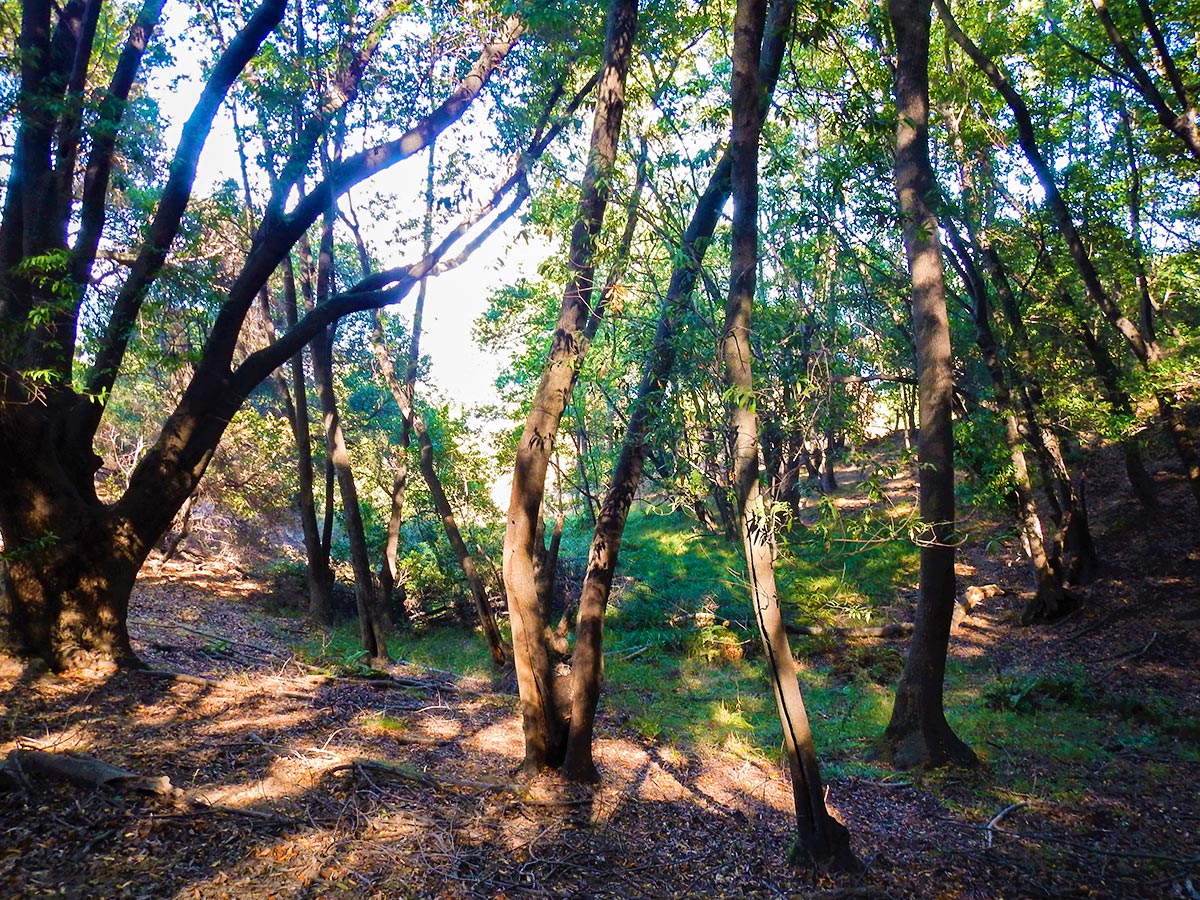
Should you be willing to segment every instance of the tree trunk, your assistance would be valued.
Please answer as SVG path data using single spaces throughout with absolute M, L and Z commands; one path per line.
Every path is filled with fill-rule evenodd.
M 1162 358 L 1162 351 L 1154 341 L 1145 338 L 1134 323 L 1125 316 L 1105 288 L 1059 189 L 1052 170 L 1038 147 L 1030 113 L 1023 99 L 1000 70 L 959 28 L 944 0 L 933 0 L 948 33 L 988 78 L 1005 100 L 1013 114 L 1018 130 L 1018 140 L 1046 195 L 1046 201 L 1085 287 L 1088 296 L 1123 340 L 1129 350 L 1147 372 L 1154 372 Z M 1158 387 L 1154 395 L 1162 423 L 1182 465 L 1196 502 L 1200 507 L 1200 452 L 1175 400 Z
M 943 688 L 950 630 L 956 595 L 954 564 L 954 481 L 952 423 L 953 371 L 937 217 L 928 205 L 936 191 L 928 144 L 928 83 L 930 0 L 889 0 L 888 8 L 896 39 L 897 59 L 894 85 L 897 107 L 896 185 L 903 225 L 903 237 L 912 283 L 912 314 L 917 353 L 920 428 L 918 439 L 919 513 L 925 528 L 920 538 L 920 594 L 909 652 L 897 689 L 895 705 L 880 748 L 900 769 L 975 762 L 975 753 L 954 734 L 944 715 Z
M 508 600 L 525 738 L 525 766 L 528 771 L 561 764 L 565 753 L 567 731 L 563 713 L 554 697 L 554 674 L 546 638 L 547 625 L 538 593 L 536 576 L 537 526 L 541 515 L 548 465 L 566 401 L 571 393 L 587 345 L 585 330 L 589 317 L 602 315 L 604 297 L 592 308 L 595 249 L 609 195 L 624 102 L 624 89 L 637 22 L 637 0 L 613 0 L 609 9 L 603 70 L 598 89 L 590 152 L 570 247 L 570 274 L 550 352 L 517 451 L 504 548 L 503 573 Z
M 385 607 L 391 609 L 399 575 L 398 568 L 399 536 L 403 521 L 404 506 L 410 469 L 409 452 L 411 441 L 412 426 L 409 415 L 402 412 L 402 420 L 397 467 L 393 481 L 389 519 L 381 572 L 382 599 Z M 396 386 L 403 390 L 410 412 L 415 393 L 420 357 L 420 346 L 428 279 L 424 276 L 420 281 L 414 308 L 409 348 L 405 368 L 403 385 L 393 385 L 394 373 L 388 357 L 389 370 L 392 374 L 388 382 L 394 396 Z M 436 142 L 431 142 L 428 150 L 422 242 L 423 254 L 428 254 L 432 246 L 436 147 Z M 359 250 L 363 278 L 369 274 L 370 268 L 365 245 L 356 227 L 355 234 Z M 382 338 L 380 317 L 377 311 L 374 316 L 374 335 Z M 402 597 L 399 609 L 403 612 L 404 602 Z M 378 360 L 380 349 L 377 345 L 376 354 Z
M 812 736 L 778 600 L 773 560 L 771 512 L 765 508 L 759 485 L 758 421 L 755 409 L 750 336 L 757 267 L 758 239 L 758 147 L 763 117 L 760 107 L 759 65 L 765 21 L 766 0 L 739 0 L 735 14 L 732 99 L 733 124 L 730 144 L 733 217 L 730 282 L 720 349 L 729 396 L 730 426 L 734 432 L 732 476 L 751 588 L 751 601 L 765 654 L 783 734 L 793 789 L 797 834 L 791 860 L 804 865 L 857 871 L 861 866 L 850 850 L 848 831 L 828 813 Z
M 302 351 L 292 357 L 288 366 L 291 382 L 291 401 L 287 405 L 287 412 L 297 451 L 298 483 L 297 502 L 306 557 L 306 583 L 309 599 L 309 617 L 325 627 L 333 625 L 332 594 L 334 575 L 330 562 L 329 544 L 323 540 L 316 514 L 314 469 L 307 389 Z M 285 318 L 289 328 L 294 327 L 298 319 L 298 295 L 293 262 L 289 256 L 283 264 Z M 330 498 L 326 496 L 326 509 L 331 510 Z M 280 387 L 286 395 L 287 385 Z
M 354 310 L 379 307 L 411 288 L 416 276 L 411 267 L 388 274 L 375 289 L 337 298 L 310 314 L 276 341 L 234 364 L 245 318 L 266 281 L 302 235 L 336 198 L 369 176 L 413 154 L 463 116 L 524 30 L 510 18 L 440 107 L 397 138 L 366 149 L 334 167 L 317 189 L 283 212 L 295 179 L 270 202 L 246 259 L 207 332 L 202 356 L 184 392 L 130 477 L 126 493 L 106 509 L 97 501 L 93 478 L 101 462 L 92 449 L 92 439 L 121 368 L 147 292 L 163 268 L 190 198 L 196 167 L 214 118 L 231 86 L 284 15 L 284 0 L 264 0 L 211 66 L 211 74 L 183 130 L 147 236 L 106 320 L 91 367 L 77 383 L 72 374 L 76 323 L 105 219 L 108 181 L 124 108 L 160 4 L 147 2 L 135 23 L 89 136 L 91 149 L 79 205 L 64 194 L 49 197 L 49 187 L 70 193 L 76 178 L 51 178 L 55 131 L 64 124 L 63 86 L 72 81 L 53 69 L 59 56 L 49 54 L 54 4 L 37 2 L 22 5 L 21 72 L 15 143 L 0 229 L 0 334 L 4 375 L 0 380 L 0 533 L 19 556 L 8 568 L 9 635 L 27 654 L 44 656 L 61 668 L 93 655 L 132 663 L 125 617 L 135 573 L 201 478 L 231 418 L 251 391 L 328 324 Z M 67 303 L 19 272 L 21 262 L 66 251 L 73 295 Z M 296 179 L 332 116 L 357 90 L 348 78 L 305 128 L 305 138 L 290 150 Z M 76 4 L 65 4 L 59 11 L 63 36 L 74 42 Z M 372 47 L 348 54 L 359 75 L 370 59 Z M 75 70 L 91 65 L 85 47 L 70 53 Z M 54 374 L 49 387 L 25 377 L 30 372 Z
M 72 484 L 63 474 L 52 422 L 42 406 L 33 403 L 7 411 L 0 437 L 0 529 L 4 537 L 4 556 L 7 566 L 7 621 L 0 622 L 0 639 L 23 657 L 44 659 L 55 671 L 115 662 L 119 665 L 137 665 L 126 624 L 129 596 L 137 571 L 162 532 L 129 528 L 96 500 L 88 485 Z
M 495 666 L 502 669 L 507 663 L 508 654 L 497 625 L 483 581 L 458 527 L 455 515 L 443 488 L 435 466 L 434 449 L 424 422 L 412 405 L 412 395 L 408 385 L 398 380 L 384 341 L 381 323 L 377 316 L 373 333 L 373 349 L 377 363 L 407 425 L 417 437 L 420 456 L 420 468 L 447 536 L 467 580 L 479 620 Z
M 352 464 L 341 421 L 333 380 L 333 346 L 335 329 L 331 326 L 313 339 L 310 345 L 314 379 L 321 404 L 327 456 L 333 466 L 342 500 L 342 515 L 355 578 L 355 591 L 362 646 L 373 661 L 385 664 L 388 660 L 387 638 L 389 623 L 379 601 L 370 564 L 365 532 Z M 332 285 L 333 259 L 333 210 L 324 220 L 317 270 L 316 304 L 325 303 Z
M 968 288 L 974 302 L 973 317 L 976 329 L 976 341 L 992 381 L 996 402 L 1005 419 L 1005 439 L 1013 469 L 1014 486 L 1017 497 L 1017 521 L 1023 546 L 1033 568 L 1036 590 L 1035 596 L 1027 603 L 1022 614 L 1022 622 L 1026 624 L 1058 618 L 1070 609 L 1070 597 L 1063 590 L 1063 576 L 1052 553 L 1048 552 L 1022 442 L 1015 404 L 1008 385 L 1008 379 L 991 324 L 991 307 L 983 280 L 953 227 L 947 229 L 959 255 Z

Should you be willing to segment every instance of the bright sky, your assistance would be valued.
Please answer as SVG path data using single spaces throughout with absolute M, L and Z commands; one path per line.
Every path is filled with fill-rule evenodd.
M 471 338 L 473 322 L 484 312 L 490 292 L 500 285 L 533 273 L 547 250 L 515 239 L 519 227 L 515 218 L 495 234 L 461 266 L 429 280 L 421 352 L 430 358 L 429 385 L 462 408 L 498 402 L 495 382 L 504 361 L 478 347 Z M 230 177 L 241 183 L 228 107 L 219 113 L 199 164 L 194 196 L 202 196 Z M 185 40 L 175 47 L 178 65 L 172 76 L 183 76 L 173 84 L 163 108 L 172 121 L 164 139 L 173 152 L 183 123 L 202 89 L 202 81 L 192 73 L 200 71 L 193 47 Z M 364 222 L 365 237 L 384 269 L 417 260 L 414 253 L 392 258 L 387 250 L 395 229 L 393 223 L 385 218 Z M 385 180 L 417 178 L 423 180 L 425 156 L 421 153 L 362 186 L 367 192 L 374 188 L 386 189 Z M 404 317 L 410 316 L 415 292 L 398 308 Z M 179 29 L 180 23 L 174 20 L 167 25 L 168 30 Z

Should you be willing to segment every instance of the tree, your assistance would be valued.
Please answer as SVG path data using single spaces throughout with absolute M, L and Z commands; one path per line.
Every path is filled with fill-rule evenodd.
M 791 858 L 808 865 L 827 865 L 851 871 L 862 868 L 850 850 L 847 830 L 828 813 L 809 722 L 799 687 L 792 652 L 783 623 L 775 580 L 771 515 L 760 494 L 758 432 L 750 339 L 758 256 L 758 147 L 763 118 L 760 102 L 759 66 L 766 7 L 766 0 L 739 0 L 734 22 L 731 157 L 731 195 L 734 203 L 730 279 L 720 351 L 726 378 L 730 424 L 734 433 L 733 474 L 739 521 L 751 587 L 751 603 L 757 623 L 782 728 L 792 784 L 798 835 Z
M 1051 169 L 1037 142 L 1031 115 L 1027 105 L 1005 74 L 961 30 L 944 0 L 934 0 L 940 16 L 950 36 L 986 76 L 1011 109 L 1017 126 L 1019 143 L 1046 194 L 1046 201 L 1085 287 L 1089 299 L 1100 311 L 1144 370 L 1152 374 L 1163 361 L 1164 355 L 1158 343 L 1139 329 L 1123 312 L 1103 282 Z M 1164 386 L 1154 390 L 1154 398 L 1165 430 L 1182 464 L 1196 502 L 1200 506 L 1200 456 L 1194 437 L 1176 400 Z
M 677 341 L 683 318 L 721 212 L 729 197 L 732 159 L 728 148 L 721 156 L 683 234 L 650 348 L 646 353 L 642 379 L 627 418 L 622 446 L 596 519 L 579 606 L 577 634 L 572 656 L 570 724 L 564 770 L 572 780 L 593 782 L 599 779 L 592 752 L 594 724 L 601 687 L 603 648 L 603 620 L 617 566 L 624 527 L 641 482 L 648 444 L 661 416 L 667 385 L 675 367 Z M 790 0 L 772 3 L 762 48 L 760 82 L 763 87 L 760 115 L 764 117 L 783 61 L 796 4 Z
M 603 66 L 598 86 L 590 150 L 571 240 L 569 262 L 571 277 L 565 289 L 554 337 L 517 451 L 504 545 L 503 571 L 512 628 L 514 660 L 518 680 L 525 737 L 525 767 L 531 771 L 561 764 L 566 747 L 566 730 L 562 707 L 555 695 L 555 675 L 546 636 L 547 616 L 537 574 L 539 529 L 547 469 L 562 414 L 577 377 L 578 366 L 587 349 L 589 322 L 602 316 L 604 296 L 593 302 L 594 255 L 608 200 L 624 105 L 625 82 L 637 26 L 637 0 L 613 0 L 609 8 Z
M 932 206 L 936 197 L 936 183 L 929 157 L 929 104 L 928 81 L 931 0 L 889 0 L 888 11 L 896 41 L 894 87 L 898 120 L 896 128 L 896 181 L 906 254 L 912 281 L 912 320 L 917 352 L 920 427 L 918 445 L 920 537 L 920 593 L 911 645 L 897 689 L 892 715 L 880 746 L 898 768 L 974 763 L 976 754 L 954 734 L 944 715 L 943 688 L 951 622 L 956 597 L 954 563 L 954 475 L 952 421 L 953 371 L 937 215 Z
M 98 0 L 63 7 L 40 0 L 23 5 L 20 39 L 21 84 L 16 143 L 0 227 L 0 338 L 4 346 L 0 407 L 0 528 L 6 545 L 9 612 L 2 633 L 24 655 L 45 657 L 57 669 L 97 660 L 134 663 L 126 623 L 129 595 L 141 564 L 200 480 L 232 415 L 254 388 L 330 323 L 355 310 L 385 305 L 406 294 L 436 259 L 379 274 L 311 311 L 276 340 L 236 360 L 242 326 L 261 288 L 301 235 L 348 189 L 423 148 L 464 114 L 522 34 L 522 24 L 507 19 L 484 40 L 481 52 L 454 90 L 435 110 L 398 135 L 346 157 L 289 210 L 288 200 L 337 110 L 356 96 L 356 78 L 329 85 L 320 106 L 308 115 L 288 154 L 245 259 L 212 320 L 196 370 L 118 500 L 107 505 L 97 498 L 93 477 L 100 463 L 92 439 L 126 357 L 132 326 L 164 266 L 190 199 L 198 160 L 219 104 L 285 12 L 284 0 L 264 0 L 221 52 L 183 132 L 151 222 L 130 269 L 105 316 L 105 331 L 86 371 L 75 373 L 77 327 L 105 222 L 116 141 L 126 126 L 125 109 L 162 4 L 149 1 L 138 15 L 88 131 L 91 140 L 80 199 L 75 199 L 76 162 L 84 125 L 77 116 L 93 56 L 89 28 L 101 5 Z M 370 63 L 369 38 L 348 33 L 351 77 Z

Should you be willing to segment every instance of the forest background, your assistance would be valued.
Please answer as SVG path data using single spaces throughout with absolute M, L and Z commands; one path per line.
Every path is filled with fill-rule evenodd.
M 1128 523 L 1169 523 L 1181 490 L 1200 503 L 1200 459 L 1195 448 L 1197 163 L 1195 12 L 1188 3 L 994 4 L 657 3 L 565 4 L 197 4 L 183 36 L 160 25 L 165 3 L 4 6 L 6 178 L 0 272 L 0 529 L 4 542 L 3 638 L 14 654 L 61 671 L 137 667 L 129 601 L 145 561 L 233 553 L 278 578 L 318 630 L 352 617 L 356 649 L 328 629 L 308 663 L 387 673 L 399 636 L 453 621 L 476 625 L 496 670 L 516 675 L 527 772 L 559 768 L 573 782 L 599 779 L 592 753 L 606 615 L 640 624 L 626 652 L 767 663 L 794 794 L 797 861 L 857 872 L 844 830 L 829 814 L 786 631 L 848 638 L 910 635 L 887 726 L 872 741 L 877 758 L 901 768 L 974 764 L 978 754 L 954 733 L 942 708 L 948 641 L 966 606 L 955 576 L 955 550 L 978 538 L 955 520 L 986 519 L 986 545 L 1019 547 L 1028 560 L 1025 583 L 975 591 L 1015 598 L 1012 628 L 1077 616 L 1104 564 L 1096 538 Z M 498 404 L 468 410 L 429 389 L 424 337 L 437 279 L 502 238 L 506 264 L 533 246 L 541 265 L 476 274 L 468 289 L 487 303 L 471 337 L 505 362 Z M 1103 453 L 1120 457 L 1130 509 L 1102 523 L 1089 510 L 1089 477 Z M 618 579 L 618 555 L 626 528 L 657 559 Z M 208 142 L 233 151 L 219 178 L 195 179 Z M 674 565 L 698 551 L 719 574 L 684 576 Z M 179 68 L 199 67 L 202 91 L 176 91 Z M 839 502 L 839 474 L 854 473 L 860 505 Z M 897 501 L 890 488 L 907 472 L 920 496 Z M 230 133 L 211 134 L 220 110 Z

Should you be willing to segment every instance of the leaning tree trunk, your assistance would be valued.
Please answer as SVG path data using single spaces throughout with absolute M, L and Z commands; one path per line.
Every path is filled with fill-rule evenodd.
M 731 157 L 727 149 L 718 163 L 682 237 L 641 382 L 628 419 L 622 447 L 596 520 L 580 602 L 572 661 L 571 717 L 564 772 L 571 780 L 593 782 L 599 779 L 593 757 L 592 739 L 602 677 L 603 621 L 617 564 L 625 523 L 639 486 L 646 458 L 647 438 L 653 429 L 676 358 L 676 335 L 698 277 L 703 258 L 730 193 Z M 763 93 L 760 114 L 765 114 L 786 50 L 796 0 L 779 0 L 772 5 L 766 28 L 760 71 Z
M 1017 522 L 1023 546 L 1033 568 L 1036 588 L 1035 596 L 1024 606 L 1022 623 L 1058 618 L 1068 610 L 1071 597 L 1063 590 L 1063 574 L 1055 554 L 1048 552 L 1033 486 L 1029 473 L 1017 416 L 1017 407 L 1009 387 L 1009 381 L 991 323 L 991 306 L 984 280 L 968 250 L 952 223 L 947 223 L 947 229 L 960 263 L 960 271 L 973 302 L 972 314 L 976 331 L 976 341 L 991 379 L 996 403 L 1005 420 L 1005 440 L 1013 470 L 1014 487 L 1017 498 Z M 1053 493 L 1053 485 L 1047 484 L 1047 493 Z
M 385 662 L 389 659 L 386 641 L 388 629 L 387 616 L 381 608 L 372 573 L 356 483 L 333 383 L 333 357 L 334 326 L 313 338 L 310 347 L 314 378 L 321 404 L 327 455 L 333 466 L 342 500 L 343 521 L 350 550 L 362 647 L 374 661 Z M 333 247 L 333 211 L 324 220 L 317 270 L 316 300 L 318 305 L 327 299 L 332 287 Z
M 1058 186 L 1053 172 L 1038 146 L 1029 109 L 1006 76 L 959 28 L 944 0 L 933 0 L 948 33 L 985 75 L 1008 104 L 1018 129 L 1018 141 L 1046 196 L 1047 203 L 1090 299 L 1121 338 L 1144 370 L 1153 375 L 1162 361 L 1162 351 L 1153 340 L 1147 340 L 1132 321 L 1125 316 L 1104 286 Z M 1200 506 L 1200 451 L 1176 399 L 1157 385 L 1153 392 L 1161 422 L 1174 446 L 1195 500 Z
M 917 353 L 920 428 L 918 440 L 919 513 L 924 526 L 920 539 L 920 594 L 909 653 L 897 689 L 895 705 L 880 748 L 901 769 L 976 761 L 975 753 L 954 734 L 944 715 L 943 688 L 950 631 L 956 595 L 954 564 L 954 481 L 952 423 L 953 370 L 937 217 L 928 204 L 936 190 L 928 143 L 928 68 L 931 0 L 889 0 L 889 14 L 895 34 L 897 57 L 894 84 L 897 107 L 896 186 L 903 225 L 903 237 L 912 283 L 912 314 Z
M 508 654 L 501 635 L 482 579 L 458 527 L 455 515 L 443 488 L 434 464 L 434 449 L 424 421 L 413 407 L 411 384 L 398 378 L 384 342 L 381 321 L 376 316 L 372 339 L 376 362 L 408 428 L 417 435 L 421 471 L 444 527 L 445 532 L 458 560 L 468 584 L 480 623 L 495 666 L 500 669 L 506 665 Z
M 23 3 L 20 43 L 23 49 L 15 144 L 0 227 L 0 408 L 0 529 L 14 558 L 7 574 L 8 633 L 27 655 L 43 656 L 61 668 L 87 656 L 132 663 L 125 615 L 136 572 L 203 475 L 230 420 L 252 391 L 335 319 L 354 311 L 381 306 L 411 288 L 418 273 L 411 267 L 384 274 L 376 292 L 363 286 L 309 314 L 285 335 L 234 364 L 245 319 L 264 284 L 296 242 L 337 197 L 371 175 L 419 151 L 432 138 L 461 119 L 524 30 L 515 18 L 481 49 L 478 59 L 444 103 L 403 135 L 363 151 L 336 167 L 320 188 L 283 213 L 294 181 L 273 197 L 248 254 L 218 310 L 189 383 L 131 475 L 124 495 L 106 508 L 97 500 L 93 478 L 102 461 L 93 452 L 93 438 L 125 359 L 143 303 L 167 259 L 189 201 L 198 160 L 214 118 L 228 90 L 282 18 L 285 0 L 263 0 L 213 64 L 209 78 L 185 125 L 147 235 L 109 313 L 90 368 L 78 381 L 74 376 L 76 326 L 106 217 L 108 182 L 122 128 L 122 114 L 160 4 L 150 0 L 139 13 L 87 136 L 92 148 L 84 171 L 53 171 L 53 144 L 64 162 L 73 152 L 61 86 L 82 83 L 55 70 L 61 55 L 48 53 L 51 31 L 73 41 L 78 31 L 71 21 L 85 4 Z M 358 78 L 374 51 L 364 46 L 349 54 L 352 64 L 292 150 L 296 179 L 331 117 L 356 94 Z M 71 302 L 34 284 L 17 270 L 22 262 L 68 251 Z M 78 72 L 95 68 L 83 44 L 64 56 Z M 50 385 L 27 380 L 29 372 L 53 373 Z M 82 174 L 82 197 L 72 199 Z
M 781 615 L 774 573 L 771 513 L 765 509 L 759 486 L 758 422 L 753 399 L 751 320 L 755 289 L 758 243 L 758 150 L 761 127 L 759 65 L 765 17 L 766 0 L 739 0 L 735 14 L 732 98 L 733 125 L 730 144 L 733 217 L 730 282 L 720 349 L 730 399 L 730 426 L 733 431 L 732 478 L 751 587 L 751 602 L 760 634 L 782 728 L 793 790 L 797 832 L 792 858 L 795 863 L 850 870 L 862 868 L 849 848 L 849 832 L 828 813 L 810 726 L 797 679 L 794 660 Z
M 569 252 L 570 279 L 566 287 L 550 352 L 517 451 L 504 545 L 503 572 L 510 613 L 514 656 L 525 736 L 525 768 L 530 771 L 560 764 L 564 758 L 567 732 L 562 708 L 554 698 L 554 676 L 547 639 L 547 621 L 538 593 L 536 568 L 538 529 L 549 462 L 561 418 L 586 348 L 585 328 L 590 316 L 602 314 L 603 295 L 593 312 L 592 304 L 596 243 L 609 195 L 624 104 L 624 89 L 637 22 L 637 0 L 613 0 L 609 9 L 603 70 L 598 87 L 591 146 Z

